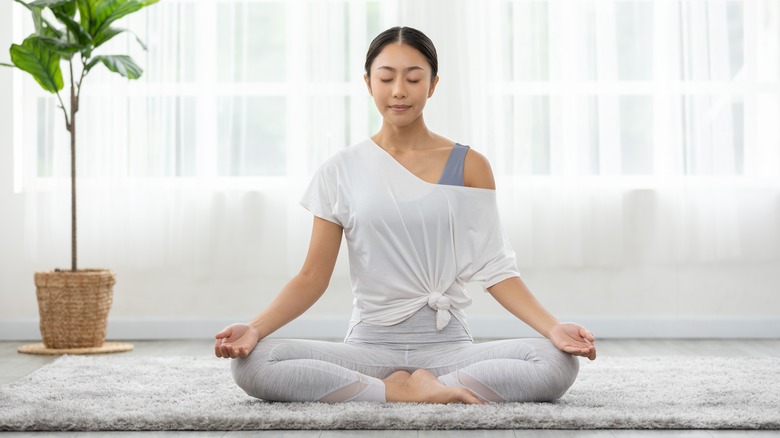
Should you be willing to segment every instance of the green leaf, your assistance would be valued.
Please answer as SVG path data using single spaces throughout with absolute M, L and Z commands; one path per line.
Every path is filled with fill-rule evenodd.
M 29 6 L 34 7 L 40 7 L 42 8 L 47 7 L 52 8 L 56 7 L 65 6 L 69 4 L 75 4 L 75 0 L 37 0 L 28 4 Z
M 63 88 L 63 82 L 62 73 L 60 67 L 60 55 L 44 42 L 37 36 L 33 35 L 24 40 L 22 45 L 12 44 L 10 50 L 11 60 L 15 66 L 31 74 L 44 90 L 55 93 Z
M 129 14 L 140 10 L 143 6 L 142 2 L 133 0 L 108 0 L 96 4 L 94 9 L 95 13 L 95 21 L 96 27 L 93 31 L 93 35 L 97 35 L 104 31 L 115 21 Z
M 61 8 L 51 9 L 54 15 L 70 32 L 79 44 L 83 46 L 82 50 L 89 48 L 92 44 L 92 38 L 82 26 L 69 14 Z
M 94 27 L 89 29 L 93 36 L 105 31 L 113 22 L 146 6 L 156 3 L 159 0 L 85 0 L 91 3 L 92 12 L 94 21 Z
M 75 0 L 39 0 L 26 4 L 19 0 L 14 0 L 22 4 L 30 10 L 33 16 L 33 20 L 37 36 L 43 36 L 54 37 L 58 38 L 63 36 L 63 32 L 43 17 L 42 14 L 44 8 L 48 7 L 54 12 L 62 11 L 72 9 L 71 17 L 75 12 Z
M 45 30 L 47 24 L 49 28 L 54 28 L 42 17 L 42 8 L 32 8 L 32 17 L 34 25 L 35 33 L 41 35 L 46 34 Z
M 50 24 L 48 21 L 44 20 L 45 25 L 41 27 L 40 31 L 36 33 L 38 36 L 42 37 L 57 38 L 61 38 L 65 35 L 64 31 L 57 28 Z
M 11 67 L 16 67 L 16 66 L 12 64 L 4 63 L 0 62 L 0 66 Z
M 42 36 L 53 36 L 58 37 L 62 35 L 57 33 L 57 29 L 53 25 L 43 18 L 42 13 L 43 7 L 34 7 L 20 0 L 13 0 L 20 4 L 21 4 L 31 12 L 35 33 Z M 45 27 L 48 26 L 48 29 Z
M 78 6 L 80 19 L 82 27 L 92 36 L 93 40 L 98 40 L 101 44 L 118 34 L 108 30 L 113 22 L 131 13 L 138 11 L 144 7 L 158 2 L 158 0 L 76 0 Z
M 87 70 L 91 70 L 98 62 L 102 62 L 108 69 L 130 79 L 138 79 L 142 75 L 143 71 L 129 56 L 123 55 L 100 55 L 94 57 L 87 66 Z
M 109 38 L 109 39 L 114 36 L 118 34 L 123 32 L 127 32 L 133 35 L 138 43 L 144 51 L 148 51 L 148 48 L 144 41 L 135 33 L 129 29 L 117 28 L 109 28 L 109 31 L 113 33 Z M 100 43 L 101 45 L 105 40 Z
M 69 43 L 60 39 L 53 38 L 47 37 L 39 37 L 40 41 L 47 45 L 49 50 L 53 51 L 58 53 L 60 57 L 69 59 L 75 53 L 82 51 L 85 47 L 77 43 Z
M 90 35 L 93 35 L 91 31 L 94 25 L 94 19 L 93 15 L 92 2 L 89 0 L 77 0 L 77 4 L 79 11 L 79 15 L 80 21 L 82 28 L 86 30 Z
M 140 38 L 137 34 L 133 33 L 133 34 L 136 38 L 136 40 L 143 49 L 144 51 L 148 51 L 148 48 L 146 44 Z
M 117 35 L 125 31 L 125 29 L 122 29 L 109 27 L 96 34 L 94 38 L 94 47 L 98 47 L 112 38 Z
M 77 10 L 76 0 L 71 0 L 71 1 L 67 3 L 56 9 L 58 9 L 65 13 L 68 16 L 72 18 L 75 17 L 75 14 Z

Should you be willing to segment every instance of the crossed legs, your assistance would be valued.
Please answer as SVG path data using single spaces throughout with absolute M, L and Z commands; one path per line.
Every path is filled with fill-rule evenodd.
M 456 402 L 476 403 L 482 401 L 492 402 L 551 401 L 561 396 L 573 383 L 578 371 L 578 359 L 560 351 L 545 339 L 521 339 L 470 344 L 423 346 L 401 351 L 369 346 L 309 340 L 266 339 L 261 341 L 248 357 L 232 361 L 232 369 L 235 382 L 251 396 L 271 401 L 313 401 L 334 402 L 357 401 L 419 401 L 439 403 Z

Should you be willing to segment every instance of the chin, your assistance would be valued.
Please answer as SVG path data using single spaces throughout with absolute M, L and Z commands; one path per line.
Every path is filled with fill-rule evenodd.
M 384 120 L 393 125 L 400 127 L 404 127 L 412 124 L 422 115 L 418 113 L 413 115 L 403 115 L 401 116 L 391 113 L 384 115 Z

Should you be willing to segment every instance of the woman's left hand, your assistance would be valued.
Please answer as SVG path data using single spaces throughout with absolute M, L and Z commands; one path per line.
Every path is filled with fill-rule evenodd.
M 573 355 L 586 357 L 591 360 L 595 360 L 596 356 L 595 338 L 588 330 L 578 324 L 570 323 L 560 323 L 551 329 L 548 337 L 557 348 L 565 352 Z

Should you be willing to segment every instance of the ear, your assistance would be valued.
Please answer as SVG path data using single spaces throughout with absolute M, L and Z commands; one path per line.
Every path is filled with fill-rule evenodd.
M 370 80 L 369 76 L 366 74 L 364 74 L 364 80 L 366 84 L 369 95 L 373 96 L 371 87 Z
M 431 84 L 430 89 L 428 94 L 428 98 L 432 97 L 433 94 L 437 85 L 439 80 L 439 76 L 437 75 L 431 82 Z

